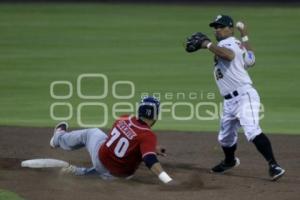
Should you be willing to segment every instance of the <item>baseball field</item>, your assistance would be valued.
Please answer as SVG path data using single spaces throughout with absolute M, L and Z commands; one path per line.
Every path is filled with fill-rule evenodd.
M 14 200 L 55 199 L 184 199 L 299 199 L 300 176 L 298 172 L 300 165 L 300 130 L 299 56 L 300 30 L 297 26 L 300 18 L 300 7 L 282 6 L 215 6 L 108 4 L 0 4 L 0 98 L 0 199 Z M 241 167 L 225 175 L 213 175 L 208 172 L 212 166 L 222 159 L 222 153 L 217 142 L 217 136 L 222 99 L 213 78 L 213 56 L 205 50 L 188 55 L 184 50 L 184 40 L 194 32 L 200 31 L 205 33 L 214 41 L 213 30 L 207 26 L 217 14 L 229 14 L 235 19 L 244 21 L 249 27 L 249 38 L 255 50 L 257 62 L 254 68 L 249 70 L 255 87 L 259 92 L 262 102 L 261 125 L 272 141 L 276 157 L 288 173 L 276 183 L 268 181 L 267 166 L 252 144 L 248 144 L 241 132 L 237 155 L 241 158 Z M 174 189 L 163 187 L 156 178 L 145 167 L 141 167 L 132 181 L 105 182 L 96 177 L 81 177 L 63 176 L 56 170 L 43 170 L 21 169 L 20 162 L 25 159 L 48 157 L 62 159 L 78 165 L 90 165 L 86 151 L 70 152 L 50 149 L 48 143 L 52 133 L 52 128 L 59 120 L 69 121 L 72 129 L 83 127 L 98 127 L 108 130 L 111 126 L 115 116 L 127 112 L 134 114 L 137 103 L 144 94 L 151 94 L 159 97 L 163 105 L 161 118 L 154 127 L 159 139 L 169 153 L 168 157 L 161 159 L 162 164 L 174 177 L 183 182 L 182 187 Z

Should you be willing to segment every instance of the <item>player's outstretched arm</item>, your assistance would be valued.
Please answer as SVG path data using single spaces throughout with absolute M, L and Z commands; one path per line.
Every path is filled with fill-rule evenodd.
M 147 154 L 143 159 L 146 165 L 154 174 L 158 176 L 158 177 L 163 183 L 168 185 L 172 185 L 172 181 L 173 183 L 174 181 L 163 169 L 161 165 L 157 159 L 156 155 L 152 154 Z
M 203 44 L 204 48 L 207 48 L 208 49 L 217 56 L 229 61 L 232 61 L 234 59 L 235 55 L 235 53 L 231 50 L 227 48 L 221 47 L 218 46 L 210 42 L 206 41 Z
M 197 32 L 187 39 L 186 44 L 186 50 L 189 54 L 190 53 L 194 52 L 200 49 L 204 49 L 207 48 L 217 56 L 229 61 L 233 60 L 235 56 L 234 52 L 229 49 L 221 47 L 217 47 L 219 46 L 213 44 L 209 38 L 204 34 L 201 32 Z

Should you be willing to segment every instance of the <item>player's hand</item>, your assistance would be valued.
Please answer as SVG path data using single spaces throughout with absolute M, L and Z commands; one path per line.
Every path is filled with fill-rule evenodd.
M 187 38 L 185 50 L 189 53 L 190 53 L 194 52 L 202 48 L 206 48 L 206 46 L 203 46 L 203 44 L 205 41 L 209 41 L 210 43 L 210 39 L 204 34 L 200 32 L 196 32 L 198 33 L 194 33 L 191 37 Z
M 238 21 L 236 24 L 236 28 L 240 33 L 242 37 L 249 34 L 248 33 L 248 32 L 246 24 L 244 22 Z
M 166 149 L 164 147 L 160 146 L 156 146 L 156 154 L 160 156 L 164 156 L 163 157 L 167 156 L 166 151 Z

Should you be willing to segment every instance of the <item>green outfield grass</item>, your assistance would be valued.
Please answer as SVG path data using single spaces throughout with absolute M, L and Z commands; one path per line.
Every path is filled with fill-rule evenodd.
M 1 190 L 0 188 L 0 200 L 23 200 L 25 199 L 21 198 L 17 195 L 11 192 L 5 190 Z
M 70 120 L 73 126 L 78 126 L 77 109 L 81 102 L 102 103 L 108 106 L 108 122 L 106 128 L 111 126 L 112 121 L 111 110 L 114 103 L 139 101 L 141 94 L 159 92 L 162 97 L 162 102 L 169 103 L 187 102 L 194 110 L 199 102 L 220 102 L 220 97 L 212 75 L 212 55 L 204 49 L 192 55 L 184 52 L 183 43 L 186 37 L 197 31 L 203 31 L 213 39 L 213 32 L 207 25 L 217 14 L 224 13 L 249 23 L 250 39 L 256 51 L 257 65 L 250 72 L 256 87 L 260 93 L 262 102 L 265 107 L 265 116 L 261 122 L 265 132 L 298 134 L 300 127 L 300 106 L 299 79 L 300 31 L 298 27 L 300 16 L 300 8 L 260 7 L 237 7 L 141 5 L 73 4 L 0 4 L 0 81 L 0 125 L 37 126 L 52 126 L 57 122 L 50 117 L 50 105 L 56 102 L 71 103 L 73 110 L 73 116 Z M 78 76 L 85 73 L 101 73 L 108 77 L 108 96 L 100 100 L 87 100 L 78 98 L 76 83 Z M 218 131 L 219 120 L 198 120 L 195 115 L 187 120 L 174 120 L 170 112 L 163 114 L 163 119 L 155 126 L 158 130 Z M 51 99 L 50 88 L 52 81 L 69 81 L 73 86 L 73 94 L 71 98 L 64 100 Z M 135 87 L 134 96 L 128 100 L 117 100 L 112 93 L 113 84 L 117 81 L 131 81 Z M 101 124 L 104 120 L 102 108 L 94 107 L 82 107 L 82 121 L 86 123 Z M 89 95 L 103 94 L 103 79 L 83 79 L 82 93 Z M 177 105 L 175 115 L 182 117 L 190 116 L 189 107 Z M 116 88 L 119 95 L 130 94 L 129 85 L 122 84 Z M 61 106 L 54 110 L 56 116 L 63 117 L 68 115 L 68 108 Z M 55 94 L 64 95 L 68 92 L 67 87 L 56 85 Z M 199 107 L 199 115 L 208 116 L 204 107 Z M 185 93 L 185 99 L 176 97 L 177 93 Z M 216 95 L 212 101 L 206 97 L 212 93 Z M 188 98 L 187 94 L 193 94 L 193 99 Z M 166 105 L 164 109 L 170 109 L 172 105 Z

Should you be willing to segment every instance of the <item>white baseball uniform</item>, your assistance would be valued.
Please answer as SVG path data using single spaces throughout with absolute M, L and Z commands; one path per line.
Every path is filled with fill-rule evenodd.
M 242 127 L 247 138 L 250 141 L 262 132 L 262 131 L 259 125 L 259 120 L 260 98 L 256 90 L 252 86 L 252 81 L 246 70 L 249 66 L 245 59 L 246 56 L 252 56 L 255 60 L 254 54 L 248 54 L 247 50 L 242 46 L 241 42 L 234 37 L 229 37 L 219 42 L 217 46 L 227 48 L 233 51 L 235 55 L 234 59 L 232 61 L 228 61 L 219 57 L 215 57 L 215 62 L 214 74 L 216 82 L 220 91 L 221 95 L 225 97 L 220 130 L 218 138 L 221 145 L 225 147 L 230 147 L 237 143 L 237 138 L 238 130 L 242 125 Z

